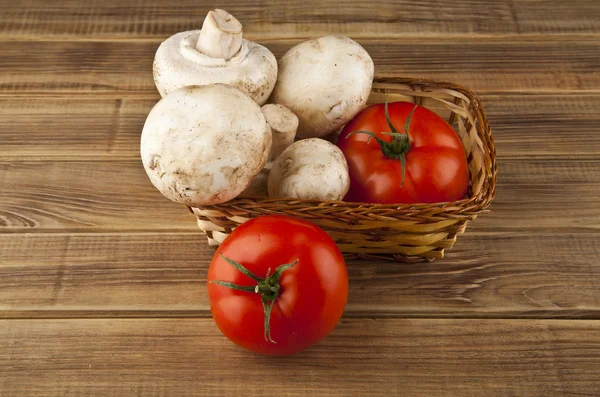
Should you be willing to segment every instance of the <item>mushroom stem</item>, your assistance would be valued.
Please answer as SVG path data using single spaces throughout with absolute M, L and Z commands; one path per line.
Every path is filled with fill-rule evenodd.
M 218 9 L 214 9 L 208 13 L 205 19 L 195 48 L 202 53 L 210 57 L 228 60 L 235 56 L 241 48 L 243 31 L 241 23 L 233 16 L 224 10 Z
M 272 147 L 270 156 L 270 160 L 275 161 L 284 150 L 294 142 L 294 141 L 299 123 L 298 117 L 288 108 L 282 105 L 276 104 L 268 104 L 261 107 L 262 112 L 265 117 L 267 122 L 271 128 L 272 134 Z

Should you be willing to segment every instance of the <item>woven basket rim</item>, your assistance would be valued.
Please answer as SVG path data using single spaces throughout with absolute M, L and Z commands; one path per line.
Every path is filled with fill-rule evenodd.
M 327 201 L 311 199 L 282 198 L 259 196 L 249 196 L 242 198 L 236 198 L 228 201 L 227 204 L 242 204 L 246 202 L 250 202 L 270 204 L 272 203 L 291 204 L 310 204 L 310 205 L 324 208 L 331 207 L 338 207 L 342 206 L 347 207 L 369 209 L 398 209 L 407 210 L 413 207 L 420 207 L 425 206 L 433 208 L 445 208 L 449 206 L 464 206 L 475 203 L 482 200 L 475 197 L 448 202 L 426 203 L 398 204 L 382 204 L 374 203 L 354 202 L 339 200 L 327 200 Z M 221 204 L 207 205 L 201 207 L 206 209 L 217 208 L 225 203 Z
M 495 146 L 492 133 L 482 105 L 477 95 L 469 89 L 459 84 L 441 80 L 407 77 L 400 76 L 396 77 L 375 77 L 373 84 L 388 83 L 415 86 L 423 86 L 424 90 L 414 92 L 427 92 L 427 87 L 448 89 L 461 93 L 478 110 L 482 123 L 476 128 L 483 129 L 483 133 L 488 137 L 486 141 L 486 148 L 490 155 L 491 163 L 490 173 L 486 176 L 489 183 L 485 184 L 484 189 L 477 195 L 454 201 L 431 203 L 414 203 L 408 204 L 404 203 L 386 204 L 355 202 L 336 200 L 323 201 L 292 198 L 280 198 L 263 196 L 235 198 L 224 203 L 211 205 L 204 205 L 199 208 L 210 210 L 220 210 L 224 207 L 235 208 L 247 208 L 251 206 L 259 207 L 263 204 L 297 205 L 302 204 L 310 208 L 333 208 L 361 209 L 365 211 L 388 211 L 421 212 L 425 209 L 439 210 L 441 215 L 445 209 L 452 208 L 454 216 L 463 212 L 475 214 L 484 210 L 490 205 L 495 195 L 496 181 L 498 166 L 497 167 Z M 187 206 L 189 211 L 193 213 L 192 206 Z M 375 87 L 371 90 L 382 90 L 384 89 Z

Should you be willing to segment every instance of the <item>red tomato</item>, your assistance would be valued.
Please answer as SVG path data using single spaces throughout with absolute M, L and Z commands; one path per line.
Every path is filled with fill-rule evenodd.
M 455 201 L 464 198 L 468 188 L 469 174 L 465 151 L 457 134 L 447 122 L 429 109 L 406 102 L 389 103 L 389 117 L 392 124 L 399 133 L 395 137 L 385 133 L 392 131 L 386 120 L 384 104 L 375 104 L 364 109 L 345 126 L 338 139 L 337 144 L 343 152 L 348 162 L 351 181 L 351 187 L 344 200 L 371 203 L 429 203 Z M 408 144 L 405 130 L 407 119 L 414 108 L 408 129 Z M 401 157 L 405 155 L 404 181 L 402 181 L 403 171 Z M 373 132 L 373 137 L 365 133 L 352 133 L 360 130 Z
M 255 352 L 272 355 L 287 355 L 299 352 L 324 338 L 333 330 L 341 317 L 347 301 L 348 289 L 347 271 L 342 254 L 330 236 L 317 226 L 307 221 L 286 216 L 270 215 L 250 220 L 237 227 L 218 249 L 210 265 L 208 273 L 208 293 L 213 317 L 222 333 L 236 344 Z M 255 289 L 258 283 L 261 287 L 258 294 Z M 237 290 L 234 286 L 240 286 L 246 290 Z

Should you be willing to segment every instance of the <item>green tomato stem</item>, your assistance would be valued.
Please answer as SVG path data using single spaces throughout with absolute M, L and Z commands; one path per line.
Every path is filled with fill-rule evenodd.
M 405 180 L 406 160 L 405 155 L 409 151 L 411 146 L 408 132 L 413 115 L 418 105 L 415 105 L 408 116 L 404 128 L 404 133 L 399 133 L 393 124 L 390 118 L 388 108 L 388 97 L 386 96 L 385 106 L 384 110 L 386 121 L 391 131 L 392 132 L 382 132 L 382 134 L 389 135 L 393 137 L 391 142 L 386 142 L 370 131 L 363 130 L 355 131 L 347 135 L 346 139 L 350 136 L 359 133 L 369 135 L 367 142 L 368 144 L 371 138 L 374 138 L 381 148 L 383 154 L 388 158 L 400 161 L 402 174 L 401 179 L 401 186 L 403 186 Z
M 276 343 L 271 336 L 270 323 L 271 313 L 274 301 L 278 298 L 281 287 L 279 283 L 282 273 L 297 264 L 298 259 L 291 263 L 281 265 L 277 267 L 272 275 L 270 275 L 271 269 L 268 270 L 265 278 L 261 278 L 255 275 L 241 264 L 220 254 L 223 259 L 245 275 L 253 279 L 257 284 L 253 286 L 243 286 L 229 282 L 216 280 L 211 280 L 210 283 L 216 284 L 224 287 L 251 293 L 256 293 L 260 295 L 264 313 L 264 337 L 267 342 Z

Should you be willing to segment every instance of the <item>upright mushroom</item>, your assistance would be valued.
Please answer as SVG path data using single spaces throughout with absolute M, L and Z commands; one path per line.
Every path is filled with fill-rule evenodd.
M 261 109 L 272 132 L 272 147 L 269 161 L 260 173 L 255 177 L 250 185 L 239 197 L 255 197 L 268 196 L 268 190 L 267 186 L 269 174 L 274 161 L 280 156 L 283 151 L 293 143 L 298 125 L 298 117 L 286 107 L 282 105 L 270 104 L 266 104 Z
M 288 108 L 279 104 L 265 104 L 261 109 L 272 131 L 273 139 L 273 143 L 271 152 L 270 161 L 275 161 L 283 151 L 294 142 L 299 122 L 298 117 Z
M 348 37 L 329 35 L 305 41 L 291 48 L 279 61 L 279 76 L 270 101 L 290 108 L 299 117 L 298 137 L 303 138 L 326 136 L 344 125 L 364 107 L 370 93 L 374 72 L 373 61 L 363 47 Z
M 277 76 L 277 61 L 273 54 L 265 47 L 256 43 L 242 38 L 243 32 L 242 25 L 235 17 L 220 8 L 209 12 L 203 23 L 202 29 L 177 33 L 166 40 L 159 46 L 154 58 L 154 79 L 157 89 L 163 97 L 170 92 L 184 86 L 224 83 L 233 86 L 246 93 L 260 105 L 264 104 L 273 90 Z
M 268 159 L 272 140 L 270 128 L 259 106 L 249 96 L 235 88 L 222 84 L 202 86 L 183 87 L 168 94 L 155 105 L 148 116 L 142 132 L 140 152 L 145 169 L 152 183 L 165 196 L 174 201 L 192 206 L 198 206 L 222 203 L 235 197 L 248 187 L 253 179 L 264 167 Z

